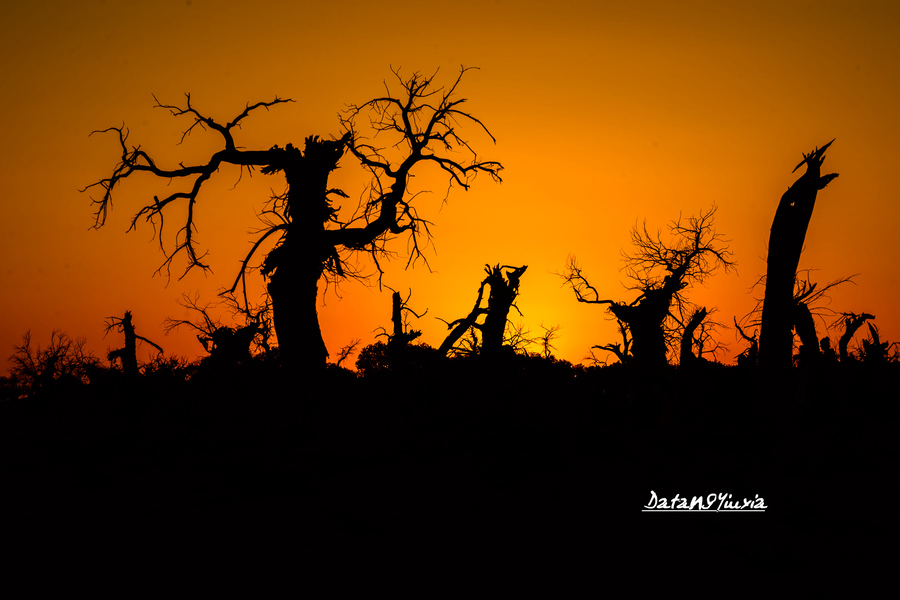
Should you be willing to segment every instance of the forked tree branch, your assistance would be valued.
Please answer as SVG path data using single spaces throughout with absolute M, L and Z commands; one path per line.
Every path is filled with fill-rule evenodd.
M 91 198 L 95 208 L 95 228 L 103 227 L 113 204 L 113 194 L 121 182 L 138 173 L 147 173 L 161 179 L 194 179 L 185 187 L 161 199 L 153 195 L 153 202 L 145 205 L 133 217 L 128 231 L 135 229 L 140 218 L 152 225 L 166 259 L 157 272 L 171 272 L 171 265 L 176 256 L 183 253 L 187 256 L 188 265 L 182 277 L 195 267 L 210 271 L 209 266 L 203 262 L 204 254 L 199 253 L 195 236 L 194 209 L 203 184 L 225 163 L 249 167 L 279 165 L 285 161 L 284 150 L 276 147 L 266 151 L 244 151 L 236 149 L 231 130 L 254 110 L 292 101 L 278 98 L 270 102 L 260 102 L 246 107 L 236 118 L 223 125 L 203 115 L 193 107 L 188 93 L 185 107 L 161 104 L 154 95 L 157 107 L 167 109 L 175 116 L 192 115 L 195 121 L 183 132 L 182 141 L 197 127 L 213 129 L 222 136 L 225 148 L 213 154 L 208 163 L 186 166 L 180 162 L 178 168 L 161 168 L 152 157 L 138 146 L 128 146 L 129 130 L 123 126 L 107 128 L 93 133 L 116 133 L 122 153 L 120 161 L 114 168 L 111 175 L 83 188 L 82 192 L 99 187 L 104 192 L 100 198 Z M 185 223 L 176 231 L 174 249 L 170 252 L 165 249 L 163 233 L 165 209 L 179 200 L 186 203 Z
M 434 75 L 426 77 L 416 73 L 405 80 L 398 71 L 394 73 L 402 89 L 395 96 L 386 84 L 387 94 L 360 105 L 351 105 L 341 118 L 343 129 L 351 135 L 350 151 L 372 175 L 371 195 L 362 216 L 365 226 L 346 225 L 329 233 L 330 243 L 356 249 L 367 249 L 374 255 L 384 252 L 378 240 L 408 232 L 410 236 L 410 256 L 407 266 L 423 258 L 420 237 L 430 241 L 429 222 L 419 217 L 407 198 L 409 180 L 415 166 L 420 163 L 432 163 L 449 176 L 448 191 L 454 183 L 467 191 L 477 173 L 486 173 L 499 183 L 502 166 L 499 162 L 480 160 L 467 141 L 457 134 L 455 126 L 459 121 L 475 122 L 495 143 L 495 138 L 479 119 L 459 108 L 466 100 L 455 97 L 456 90 L 464 74 L 470 69 L 462 68 L 456 80 L 449 89 L 434 87 Z M 369 128 L 375 132 L 371 141 L 363 137 L 357 120 L 368 111 L 375 114 L 369 118 Z M 470 155 L 466 161 L 449 155 L 461 151 Z M 376 147 L 374 140 L 380 136 L 386 145 Z

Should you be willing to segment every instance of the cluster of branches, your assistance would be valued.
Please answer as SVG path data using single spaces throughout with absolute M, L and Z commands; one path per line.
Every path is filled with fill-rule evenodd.
M 421 252 L 430 239 L 430 222 L 419 215 L 413 203 L 417 195 L 407 189 L 419 165 L 431 165 L 448 178 L 448 193 L 454 185 L 467 190 L 478 173 L 500 182 L 501 163 L 481 159 L 459 131 L 461 123 L 473 124 L 495 141 L 485 125 L 465 108 L 466 99 L 457 95 L 457 88 L 468 69 L 463 67 L 450 87 L 435 86 L 435 77 L 415 73 L 406 78 L 394 70 L 397 84 L 385 86 L 385 94 L 359 105 L 351 104 L 339 118 L 342 136 L 330 140 L 308 135 L 303 150 L 290 144 L 262 150 L 244 150 L 235 143 L 234 131 L 252 112 L 292 101 L 281 98 L 249 105 L 230 122 L 218 121 L 196 110 L 188 94 L 183 107 L 156 102 L 156 106 L 190 122 L 181 139 L 196 131 L 212 131 L 224 146 L 203 163 L 164 168 L 144 150 L 128 143 L 128 130 L 123 126 L 102 130 L 117 135 L 122 157 L 110 175 L 84 189 L 102 189 L 102 196 L 94 200 L 96 228 L 105 225 L 116 188 L 135 173 L 147 173 L 159 179 L 184 181 L 177 190 L 140 208 L 131 220 L 130 232 L 142 220 L 151 222 L 165 259 L 159 270 L 170 274 L 173 261 L 182 254 L 186 259 L 185 274 L 195 268 L 210 269 L 196 241 L 195 208 L 204 185 L 221 166 L 230 164 L 267 175 L 283 174 L 287 185 L 284 193 L 274 193 L 259 216 L 263 225 L 226 293 L 235 294 L 242 284 L 244 307 L 249 310 L 246 277 L 254 255 L 266 242 L 276 244 L 257 268 L 268 281 L 267 290 L 272 300 L 272 312 L 283 360 L 297 367 L 310 361 L 323 365 L 328 353 L 321 336 L 316 309 L 317 284 L 323 277 L 327 283 L 361 275 L 348 258 L 358 253 L 369 253 L 380 276 L 384 274 L 379 260 L 390 256 L 387 243 L 400 235 L 409 235 L 409 266 L 425 256 Z M 349 217 L 332 203 L 334 197 L 349 198 L 345 191 L 327 186 L 329 176 L 347 150 L 371 176 L 371 182 Z M 186 215 L 176 232 L 171 250 L 164 245 L 165 215 L 180 202 Z
M 420 217 L 412 202 L 418 193 L 406 197 L 413 167 L 420 163 L 434 165 L 449 178 L 445 201 L 454 185 L 467 191 L 476 176 L 483 172 L 499 183 L 502 166 L 499 162 L 481 160 L 469 142 L 457 133 L 461 122 L 472 122 L 496 143 L 495 139 L 484 123 L 464 108 L 467 100 L 456 95 L 460 81 L 469 68 L 462 68 L 454 83 L 447 88 L 434 86 L 434 79 L 437 74 L 426 76 L 415 73 L 405 80 L 397 70 L 393 71 L 401 92 L 395 94 L 386 83 L 384 95 L 360 105 L 351 104 L 340 118 L 341 126 L 352 141 L 350 151 L 372 176 L 365 198 L 349 220 L 340 226 L 346 232 L 339 237 L 341 244 L 350 249 L 368 249 L 381 275 L 379 257 L 390 256 L 385 243 L 398 234 L 409 233 L 407 267 L 421 259 L 427 266 L 427 259 L 421 251 L 431 240 L 430 221 Z M 365 136 L 358 121 L 363 114 L 368 115 L 366 129 L 372 132 L 371 137 Z
M 792 327 L 796 334 L 794 341 L 795 356 L 803 355 L 807 357 L 831 351 L 830 338 L 826 337 L 820 341 L 817 333 L 816 320 L 822 325 L 822 331 L 827 331 L 844 325 L 844 316 L 830 307 L 830 291 L 846 283 L 854 283 L 853 279 L 856 275 L 838 278 L 823 286 L 812 280 L 812 269 L 804 269 L 797 272 L 793 295 Z M 740 338 L 750 344 L 738 358 L 739 364 L 756 364 L 759 350 L 759 333 L 761 329 L 764 300 L 757 295 L 753 309 L 739 321 L 735 319 L 736 331 Z M 861 320 L 857 326 L 845 328 L 841 344 L 843 349 L 840 355 L 843 360 L 850 360 L 847 345 L 858 328 L 863 324 Z M 766 276 L 762 276 L 749 290 L 766 289 Z M 844 340 L 848 331 L 850 336 Z
M 802 363 L 841 361 L 845 363 L 856 362 L 876 363 L 886 361 L 897 360 L 896 343 L 889 343 L 881 340 L 877 326 L 868 321 L 875 320 L 875 315 L 867 313 L 841 312 L 831 308 L 830 291 L 846 283 L 854 283 L 854 275 L 838 278 L 822 286 L 812 280 L 812 269 L 804 269 L 797 272 L 793 295 L 794 309 L 792 315 L 794 361 Z M 740 321 L 734 320 L 737 335 L 749 345 L 738 357 L 738 364 L 757 365 L 759 349 L 759 334 L 762 323 L 763 299 L 757 297 L 753 309 Z M 868 326 L 869 338 L 860 340 L 851 350 L 851 342 L 864 324 Z M 750 289 L 765 288 L 767 277 L 763 276 Z M 838 338 L 837 350 L 833 345 L 832 338 Z
M 123 334 L 125 339 L 125 345 L 121 348 L 109 351 L 107 356 L 109 361 L 114 364 L 116 360 L 121 361 L 123 370 L 127 376 L 134 377 L 138 375 L 139 371 L 137 357 L 137 345 L 140 340 L 152 346 L 158 351 L 157 359 L 164 354 L 163 348 L 145 337 L 137 334 L 133 322 L 131 311 L 125 311 L 123 317 L 107 317 L 105 335 L 114 329 Z
M 527 269 L 527 265 L 522 267 L 485 265 L 485 277 L 480 284 L 474 306 L 467 316 L 450 322 L 442 320 L 450 331 L 438 351 L 445 355 L 451 352 L 462 337 L 468 333 L 468 353 L 477 353 L 493 356 L 497 354 L 504 345 L 504 338 L 507 328 L 509 311 L 514 308 L 521 316 L 521 312 L 515 304 L 521 277 Z M 511 336 L 509 345 L 520 346 L 527 341 L 520 329 Z M 487 304 L 483 305 L 485 287 L 489 289 Z M 455 353 L 466 353 L 466 345 Z M 481 335 L 481 348 L 479 348 L 477 331 Z M 484 316 L 483 322 L 478 320 Z
M 376 337 L 386 337 L 388 346 L 394 348 L 405 346 L 421 336 L 422 332 L 419 330 L 411 329 L 409 323 L 409 316 L 410 314 L 419 319 L 423 317 L 428 313 L 427 308 L 421 315 L 408 306 L 412 293 L 411 289 L 405 301 L 399 292 L 392 289 L 392 309 L 391 313 L 392 331 L 390 333 L 382 327 Z
M 271 352 L 273 348 L 271 344 L 273 334 L 271 318 L 271 304 L 267 301 L 255 307 L 240 304 L 233 294 L 224 295 L 223 304 L 228 308 L 233 319 L 243 320 L 243 324 L 225 325 L 219 317 L 213 316 L 213 311 L 220 303 L 207 303 L 201 306 L 198 294 L 191 296 L 184 294 L 179 304 L 195 316 L 190 319 L 180 319 L 168 318 L 165 323 L 166 334 L 182 327 L 187 327 L 196 331 L 196 337 L 208 355 L 233 363 L 249 359 L 252 355 Z
M 63 331 L 53 330 L 48 344 L 44 347 L 33 345 L 30 330 L 24 334 L 22 343 L 14 347 L 14 352 L 10 359 L 10 371 L 12 382 L 22 395 L 36 395 L 56 384 L 68 382 L 88 383 L 92 369 L 99 365 L 99 360 L 85 349 L 86 340 L 82 338 L 72 339 Z
M 164 270 L 170 275 L 172 263 L 179 254 L 186 255 L 187 265 L 182 277 L 195 267 L 208 271 L 211 267 L 202 261 L 207 256 L 198 249 L 195 234 L 197 229 L 194 221 L 195 209 L 199 194 L 204 184 L 224 164 L 232 164 L 251 169 L 268 165 L 268 155 L 264 152 L 238 150 L 232 132 L 253 111 L 293 101 L 276 97 L 273 101 L 248 104 L 238 116 L 226 123 L 220 123 L 200 113 L 192 106 L 190 94 L 185 94 L 185 106 L 162 104 L 154 94 L 155 107 L 167 110 L 175 117 L 187 116 L 194 122 L 183 131 L 180 144 L 195 130 L 213 130 L 222 136 L 224 148 L 214 154 L 207 163 L 187 166 L 180 162 L 178 168 L 164 168 L 140 147 L 128 144 L 129 130 L 124 126 L 95 131 L 91 133 L 116 133 L 121 151 L 121 158 L 110 176 L 87 186 L 82 191 L 98 188 L 103 190 L 102 197 L 92 200 L 95 207 L 95 229 L 103 226 L 113 205 L 113 193 L 120 183 L 137 173 L 146 173 L 168 180 L 184 178 L 190 182 L 187 189 L 178 190 L 161 199 L 154 194 L 152 203 L 144 206 L 133 216 L 128 231 L 135 229 L 140 219 L 151 224 L 165 259 L 157 272 Z M 165 209 L 180 200 L 186 204 L 185 220 L 175 234 L 173 249 L 167 250 L 164 243 Z
M 714 354 L 722 346 L 712 334 L 721 324 L 704 320 L 711 312 L 687 301 L 686 292 L 692 285 L 703 282 L 721 267 L 727 272 L 733 271 L 736 265 L 723 237 L 714 230 L 714 218 L 717 207 L 713 207 L 687 219 L 680 217 L 668 225 L 669 239 L 664 240 L 661 231 L 651 233 L 645 224 L 631 231 L 632 252 L 622 252 L 624 263 L 623 269 L 630 282 L 625 289 L 639 293 L 635 299 L 627 303 L 603 297 L 590 282 L 574 256 L 570 256 L 565 271 L 559 275 L 573 291 L 578 302 L 606 305 L 612 317 L 618 321 L 622 342 L 597 346 L 593 348 L 611 352 L 622 362 L 636 361 L 646 365 L 664 363 L 669 352 L 678 355 L 678 344 L 698 345 L 701 355 L 705 351 Z M 688 331 L 688 340 L 683 339 Z

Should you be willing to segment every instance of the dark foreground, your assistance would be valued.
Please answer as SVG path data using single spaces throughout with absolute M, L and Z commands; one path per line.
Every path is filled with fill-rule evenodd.
M 390 559 L 459 565 L 455 575 L 504 572 L 501 564 L 519 564 L 507 577 L 524 583 L 561 564 L 568 580 L 581 576 L 603 591 L 614 581 L 679 589 L 682 585 L 714 581 L 725 591 L 789 578 L 803 587 L 828 586 L 833 577 L 866 582 L 892 571 L 894 450 L 899 364 L 797 374 L 777 385 L 737 369 L 708 364 L 688 372 L 673 369 L 650 375 L 612 368 L 573 371 L 568 365 L 537 359 L 519 359 L 490 369 L 471 359 L 436 369 L 358 378 L 336 369 L 316 381 L 298 380 L 259 366 L 198 374 L 188 382 L 158 376 L 129 383 L 117 378 L 0 404 L 0 499 L 7 545 L 26 557 L 58 553 L 64 557 L 135 563 L 153 558 L 159 566 L 261 560 L 269 564 L 310 565 L 299 556 L 317 555 L 347 562 Z M 641 512 L 654 491 L 661 498 L 731 494 L 731 500 L 764 498 L 766 512 Z

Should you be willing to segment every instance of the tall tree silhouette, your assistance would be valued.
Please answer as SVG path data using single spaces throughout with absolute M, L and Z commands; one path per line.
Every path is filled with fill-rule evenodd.
M 566 283 L 571 286 L 579 302 L 608 305 L 608 310 L 631 333 L 631 350 L 634 364 L 645 367 L 665 364 L 668 347 L 674 345 L 680 337 L 676 334 L 686 319 L 688 304 L 683 292 L 695 283 L 701 283 L 721 266 L 728 272 L 735 266 L 731 253 L 713 226 L 716 206 L 684 221 L 681 217 L 670 223 L 668 228 L 673 240 L 664 242 L 660 232 L 651 235 L 645 226 L 633 229 L 631 236 L 635 249 L 632 254 L 623 253 L 628 277 L 634 282 L 629 288 L 640 293 L 630 304 L 602 298 L 596 288 L 590 284 L 574 256 L 570 257 L 565 272 L 561 275 Z
M 111 175 L 84 189 L 101 188 L 105 193 L 95 200 L 95 227 L 105 225 L 114 191 L 122 181 L 137 173 L 148 173 L 161 179 L 186 182 L 163 199 L 156 196 L 133 216 L 129 232 L 142 219 L 152 223 L 166 258 L 160 270 L 169 271 L 176 256 L 184 256 L 187 262 L 185 273 L 195 268 L 209 270 L 195 238 L 195 208 L 204 185 L 222 165 L 232 164 L 251 171 L 258 167 L 263 174 L 284 174 L 287 190 L 271 199 L 263 213 L 266 226 L 247 254 L 229 291 L 233 293 L 243 283 L 246 297 L 246 276 L 253 255 L 267 239 L 275 237 L 277 244 L 264 259 L 260 271 L 266 279 L 282 361 L 289 366 L 324 366 L 328 353 L 321 335 L 316 307 L 319 282 L 324 279 L 338 280 L 356 275 L 346 264 L 349 252 L 370 252 L 381 274 L 378 258 L 386 253 L 386 243 L 400 235 L 409 235 L 411 251 L 407 266 L 421 257 L 420 239 L 430 236 L 428 222 L 417 214 L 408 183 L 420 166 L 432 165 L 449 178 L 448 189 L 455 184 L 467 190 L 477 173 L 486 173 L 499 182 L 500 163 L 480 160 L 459 129 L 463 123 L 473 124 L 495 140 L 481 121 L 462 108 L 466 100 L 457 96 L 457 87 L 468 69 L 464 67 L 450 87 L 436 87 L 433 76 L 426 77 L 416 73 L 405 79 L 394 71 L 399 87 L 396 94 L 386 84 L 386 94 L 359 105 L 351 105 L 340 118 L 342 136 L 328 141 L 317 136 L 307 136 L 302 150 L 290 144 L 262 150 L 244 150 L 235 143 L 234 131 L 252 113 L 291 101 L 279 98 L 250 105 L 228 123 L 215 120 L 196 110 L 188 94 L 183 106 L 156 104 L 176 117 L 185 117 L 192 122 L 181 139 L 196 130 L 212 131 L 221 138 L 222 148 L 214 153 L 206 163 L 165 168 L 139 146 L 128 145 L 128 130 L 123 126 L 103 130 L 117 134 L 122 155 Z M 352 216 L 343 217 L 333 202 L 333 197 L 349 198 L 342 190 L 329 187 L 329 177 L 348 150 L 371 175 L 372 183 Z M 164 248 L 162 235 L 164 218 L 179 203 L 184 214 L 171 251 Z M 375 147 L 375 137 L 385 145 Z M 372 130 L 372 140 L 364 137 Z
M 768 248 L 765 295 L 763 304 L 759 345 L 759 366 L 770 372 L 785 372 L 792 366 L 793 352 L 793 330 L 795 323 L 796 305 L 794 291 L 799 261 L 818 192 L 829 184 L 838 174 L 821 175 L 821 166 L 825 158 L 824 153 L 834 140 L 804 156 L 793 172 L 806 164 L 806 171 L 783 195 L 776 210 L 771 229 Z

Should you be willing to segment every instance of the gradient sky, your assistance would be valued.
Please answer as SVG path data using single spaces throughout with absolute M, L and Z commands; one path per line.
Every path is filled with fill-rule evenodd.
M 219 140 L 198 135 L 176 148 L 186 124 L 153 107 L 153 93 L 164 103 L 179 103 L 189 91 L 196 108 L 219 120 L 231 120 L 250 102 L 288 96 L 297 102 L 250 116 L 236 136 L 238 145 L 259 149 L 339 133 L 338 111 L 381 94 L 393 68 L 430 73 L 449 84 L 462 64 L 481 68 L 466 75 L 459 90 L 498 143 L 472 129 L 469 138 L 482 157 L 504 163 L 502 185 L 480 177 L 468 193 L 455 189 L 443 207 L 444 183 L 423 176 L 416 184 L 435 193 L 419 197 L 420 212 L 435 223 L 429 264 L 404 273 L 406 243 L 399 239 L 391 246 L 400 256 L 387 265 L 384 283 L 412 295 L 410 306 L 429 315 L 413 323 L 428 344 L 439 345 L 447 331 L 439 319 L 461 318 L 470 310 L 486 263 L 527 265 L 518 302 L 527 329 L 560 326 L 556 356 L 579 363 L 594 345 L 618 340 L 604 307 L 578 304 L 556 275 L 573 253 L 606 297 L 630 302 L 619 253 L 629 248 L 629 230 L 645 218 L 650 230 L 717 204 L 717 232 L 730 239 L 738 274 L 720 273 L 688 298 L 719 311 L 716 318 L 725 324 L 750 312 L 755 302 L 749 289 L 763 272 L 768 232 L 780 196 L 797 177 L 791 173 L 802 154 L 835 138 L 824 167 L 841 176 L 820 193 L 801 263 L 821 285 L 843 276 L 860 275 L 831 294 L 831 310 L 874 313 L 884 340 L 900 339 L 898 244 L 900 205 L 893 179 L 900 156 L 900 4 L 890 1 L 757 1 L 355 2 L 161 0 L 49 1 L 4 3 L 0 19 L 2 54 L 0 221 L 0 353 L 5 360 L 28 329 L 42 346 L 56 327 L 83 338 L 99 357 L 122 344 L 121 334 L 103 337 L 105 318 L 132 310 L 137 331 L 175 354 L 194 358 L 204 353 L 191 331 L 163 335 L 165 317 L 190 317 L 176 302 L 186 292 L 210 303 L 233 279 L 270 186 L 281 192 L 284 180 L 258 175 L 237 185 L 238 171 L 222 169 L 202 192 L 196 223 L 214 273 L 193 272 L 178 282 L 184 263 L 176 263 L 171 281 L 153 274 L 164 260 L 148 226 L 125 235 L 134 212 L 167 187 L 152 178 L 126 180 L 105 228 L 94 231 L 89 195 L 78 190 L 110 174 L 120 155 L 114 136 L 88 136 L 92 130 L 127 124 L 131 138 L 165 165 L 200 159 Z M 379 326 L 389 327 L 390 291 L 349 282 L 325 295 L 318 314 L 331 355 L 356 338 L 371 343 Z M 349 156 L 334 179 L 356 200 L 364 182 Z M 730 328 L 723 333 L 725 363 L 744 348 Z

